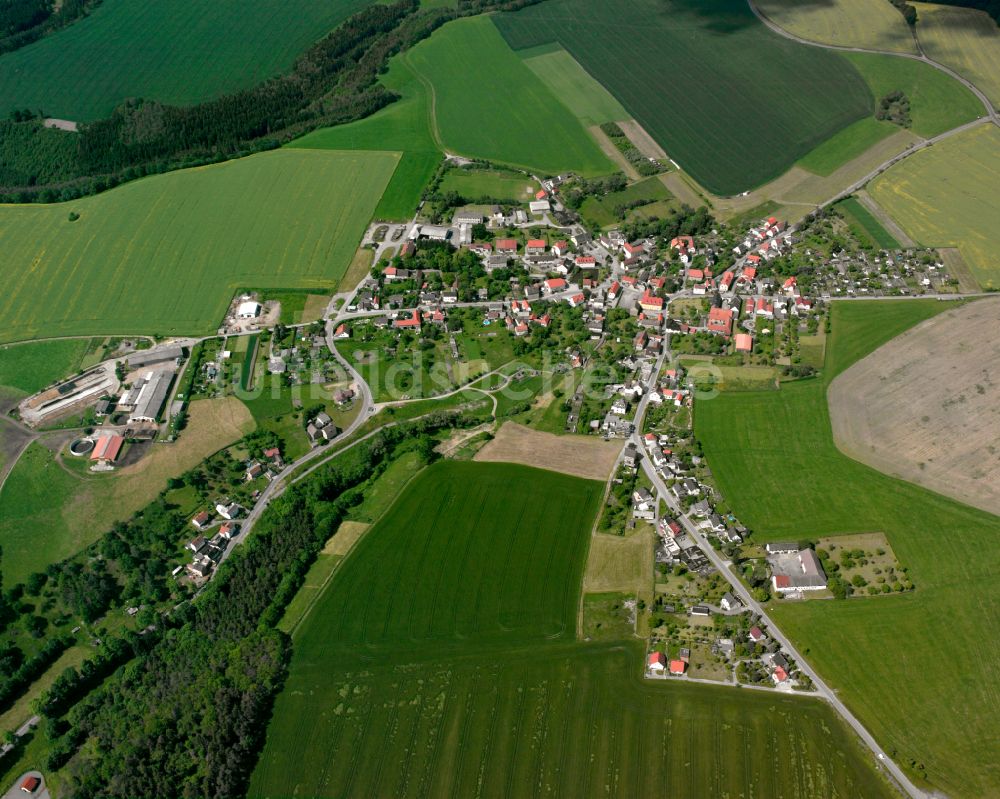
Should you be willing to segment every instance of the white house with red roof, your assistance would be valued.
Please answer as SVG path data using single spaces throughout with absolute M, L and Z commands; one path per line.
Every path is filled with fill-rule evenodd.
M 720 280 L 719 285 L 721 291 L 725 292 L 729 292 L 733 283 L 735 276 L 733 272 L 727 271 Z
M 410 312 L 402 313 L 393 320 L 393 327 L 397 329 L 414 329 L 419 331 L 421 324 L 421 318 L 418 310 L 415 309 Z
M 650 673 L 663 674 L 667 666 L 667 659 L 664 653 L 660 652 L 653 652 L 648 656 L 647 667 Z
M 664 298 L 651 294 L 648 290 L 639 298 L 639 305 L 643 310 L 657 312 L 662 310 L 664 305 Z
M 569 244 L 565 241 L 558 241 L 552 245 L 552 250 L 557 257 L 563 257 L 569 254 Z
M 618 281 L 614 281 L 609 288 L 607 294 L 609 300 L 615 300 L 619 295 L 621 290 L 621 286 Z
M 578 293 L 571 296 L 567 301 L 570 307 L 577 307 L 585 303 L 586 299 L 584 293 Z
M 534 255 L 543 254 L 546 249 L 546 242 L 541 239 L 529 239 L 526 243 L 525 252 L 529 255 Z
M 733 309 L 717 307 L 710 309 L 707 322 L 707 328 L 708 332 L 727 336 L 731 335 L 733 323 Z
M 335 330 L 333 335 L 334 339 L 345 339 L 349 338 L 350 334 L 347 327 L 346 323 L 341 323 Z
M 577 268 L 584 269 L 595 269 L 597 266 L 597 262 L 594 256 L 580 255 L 576 257 L 574 262 Z
M 496 239 L 494 244 L 497 254 L 504 255 L 515 255 L 517 252 L 517 240 L 510 238 Z
M 669 669 L 671 675 L 679 676 L 685 674 L 688 664 L 684 660 L 678 659 L 670 660 Z
M 544 281 L 542 285 L 543 289 L 546 293 L 551 293 L 565 290 L 569 286 L 566 280 L 562 278 L 552 278 Z

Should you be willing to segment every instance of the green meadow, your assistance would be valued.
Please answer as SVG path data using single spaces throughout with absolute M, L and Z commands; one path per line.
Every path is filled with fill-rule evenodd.
M 818 145 L 848 125 L 872 113 L 873 101 L 868 86 L 851 64 L 834 52 L 789 41 L 765 28 L 742 0 L 699 0 L 682 4 L 679 0 L 552 0 L 493 17 L 508 44 L 519 51 L 557 42 L 627 110 L 682 168 L 713 193 L 729 196 L 755 187 L 775 178 Z
M 488 17 L 469 17 L 449 23 L 402 56 L 428 88 L 435 120 L 435 136 L 447 151 L 553 174 L 571 170 L 587 176 L 607 174 L 616 170 L 575 115 L 507 45 Z
M 163 0 L 151 4 L 140 0 L 116 0 L 98 5 L 86 17 L 30 45 L 0 57 L 0 114 L 6 116 L 12 109 L 43 109 L 46 115 L 86 122 L 105 117 L 122 101 L 135 97 L 187 106 L 253 85 L 290 67 L 298 55 L 352 14 L 371 4 L 372 0 L 330 0 L 322 4 L 305 0 L 248 0 L 242 3 L 226 2 L 204 3 L 193 0 Z
M 0 387 L 8 388 L 27 395 L 34 393 L 80 368 L 92 344 L 89 338 L 74 338 L 15 344 L 0 347 Z
M 955 305 L 933 300 L 835 303 L 823 377 L 785 384 L 777 391 L 725 394 L 697 403 L 695 427 L 720 488 L 734 512 L 754 531 L 756 540 L 816 539 L 822 536 L 873 531 L 884 532 L 917 591 L 885 597 L 859 597 L 839 602 L 774 603 L 774 616 L 885 749 L 917 779 L 952 796 L 978 797 L 995 796 L 1000 776 L 993 745 L 1000 737 L 1000 697 L 995 690 L 994 666 L 1000 659 L 1000 644 L 990 632 L 1000 621 L 1000 589 L 995 578 L 1000 566 L 1000 519 L 873 470 L 841 454 L 833 442 L 825 387 L 841 371 L 908 328 Z
M 872 214 L 870 210 L 854 197 L 849 197 L 837 203 L 835 207 L 843 216 L 857 236 L 863 239 L 870 239 L 876 246 L 888 249 L 896 249 L 900 247 L 899 242 L 889 233 L 878 219 Z
M 0 300 L 0 341 L 77 334 L 206 334 L 217 328 L 237 288 L 334 288 L 347 267 L 399 159 L 395 153 L 355 153 L 279 150 L 217 165 L 146 178 L 93 197 L 56 205 L 0 206 L 0 246 L 5 254 L 1 270 L 6 288 Z
M 643 648 L 636 640 L 583 643 L 574 640 L 587 543 L 603 485 L 522 466 L 448 461 L 429 467 L 412 480 L 378 523 L 363 535 L 293 634 L 293 657 L 287 682 L 276 703 L 265 746 L 251 781 L 249 796 L 584 796 L 588 797 L 781 795 L 787 797 L 892 796 L 826 705 L 812 699 L 690 684 L 651 684 L 640 679 Z
M 376 218 L 391 220 L 409 220 L 419 203 L 421 193 L 443 158 L 431 129 L 431 112 L 426 87 L 401 56 L 390 61 L 389 71 L 379 79 L 386 87 L 399 95 L 400 99 L 371 116 L 348 124 L 317 130 L 290 143 L 287 148 L 298 149 L 373 151 L 391 151 L 401 153 L 400 161 L 375 211 Z

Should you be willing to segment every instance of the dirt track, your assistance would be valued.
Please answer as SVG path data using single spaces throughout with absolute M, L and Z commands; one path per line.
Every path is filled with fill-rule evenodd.
M 595 437 L 575 435 L 558 436 L 550 433 L 539 432 L 512 422 L 507 422 L 500 429 L 495 438 L 477 453 L 473 460 L 491 462 L 500 461 L 517 463 L 560 472 L 584 478 L 606 481 L 623 446 L 621 441 L 608 441 Z
M 1000 298 L 976 301 L 928 320 L 886 344 L 835 378 L 827 393 L 836 445 L 847 455 L 891 475 L 897 476 L 1000 516 L 1000 340 L 996 335 L 1000 325 Z

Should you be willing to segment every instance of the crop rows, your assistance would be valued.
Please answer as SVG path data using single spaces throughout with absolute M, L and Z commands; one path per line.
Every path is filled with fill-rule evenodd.
M 725 196 L 756 187 L 777 176 L 825 139 L 871 112 L 873 100 L 867 86 L 854 67 L 836 53 L 792 42 L 768 31 L 741 0 L 705 0 L 686 4 L 676 0 L 553 0 L 494 18 L 511 47 L 521 49 L 558 41 L 591 75 L 596 76 L 677 163 L 711 191 Z

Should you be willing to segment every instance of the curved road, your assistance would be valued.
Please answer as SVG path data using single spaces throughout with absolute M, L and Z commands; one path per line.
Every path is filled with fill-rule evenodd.
M 915 34 L 914 39 L 920 52 L 916 54 L 821 43 L 800 37 L 784 29 L 764 14 L 757 6 L 753 0 L 748 0 L 749 8 L 761 22 L 773 32 L 783 37 L 804 45 L 845 52 L 852 52 L 901 57 L 925 63 L 945 73 L 962 84 L 972 92 L 983 105 L 987 113 L 987 119 L 1000 126 L 1000 118 L 990 99 L 973 83 L 952 69 L 926 56 Z

